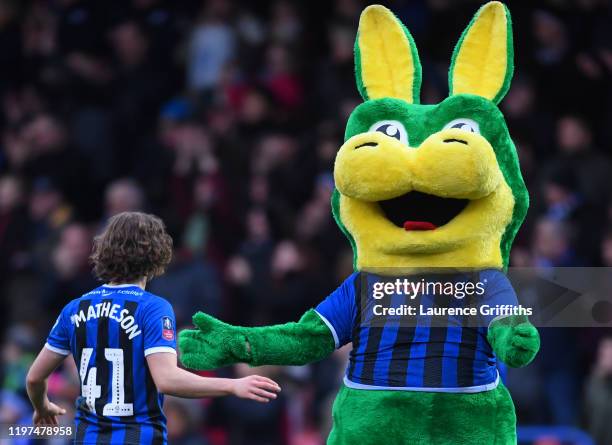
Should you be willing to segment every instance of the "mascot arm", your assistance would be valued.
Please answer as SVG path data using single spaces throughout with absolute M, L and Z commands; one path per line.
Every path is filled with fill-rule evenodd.
M 200 312 L 194 315 L 193 320 L 198 329 L 182 331 L 179 337 L 179 347 L 181 354 L 181 362 L 187 367 L 201 370 L 218 368 L 241 362 L 247 363 L 252 366 L 269 365 L 302 365 L 320 360 L 332 353 L 335 348 L 334 338 L 330 330 L 314 310 L 309 310 L 297 322 L 261 327 L 240 327 L 225 323 L 209 315 Z
M 522 367 L 527 365 L 533 360 L 539 349 L 540 345 L 540 338 L 537 329 L 528 321 L 527 317 L 521 316 L 509 316 L 501 319 L 494 320 L 489 327 L 487 338 L 495 353 L 501 361 L 511 367 Z

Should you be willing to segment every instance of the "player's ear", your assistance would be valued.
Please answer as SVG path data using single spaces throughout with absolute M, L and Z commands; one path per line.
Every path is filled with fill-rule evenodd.
M 398 20 L 390 10 L 380 5 L 373 5 L 366 8 L 361 14 L 355 46 L 355 67 L 357 86 L 360 93 L 364 100 L 392 97 L 402 99 L 410 103 L 419 103 L 420 99 L 421 75 L 421 67 L 416 47 L 411 35 L 404 25 Z
M 497 1 L 493 1 L 486 4 L 479 9 L 463 33 L 453 53 L 449 74 L 449 95 L 465 93 L 478 95 L 489 99 L 497 103 L 504 97 L 509 88 L 514 69 L 513 58 L 513 43 L 510 13 L 504 4 Z

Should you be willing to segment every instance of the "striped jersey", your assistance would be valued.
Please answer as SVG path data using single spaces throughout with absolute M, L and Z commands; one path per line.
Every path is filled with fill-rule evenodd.
M 134 285 L 104 285 L 67 304 L 60 314 L 47 339 L 46 348 L 62 355 L 72 354 L 79 372 L 81 387 L 80 396 L 77 400 L 76 429 L 75 444 L 167 444 L 166 419 L 162 411 L 163 397 L 157 390 L 147 365 L 146 356 L 158 352 L 176 353 L 175 317 L 171 306 L 165 299 L 149 293 Z
M 332 293 L 316 307 L 316 311 L 331 331 L 338 348 L 352 341 L 353 347 L 344 380 L 346 386 L 359 389 L 375 390 L 379 389 L 442 392 L 481 392 L 496 388 L 499 382 L 496 357 L 487 339 L 488 326 L 496 317 L 478 314 L 478 322 L 466 322 L 466 318 L 449 316 L 440 323 L 431 324 L 432 316 L 417 311 L 412 323 L 406 324 L 391 316 L 381 317 L 374 323 L 370 321 L 372 307 L 378 300 L 372 295 L 377 282 L 389 282 L 386 278 L 372 273 L 356 272 L 349 277 Z M 476 307 L 481 305 L 514 307 L 518 306 L 517 297 L 507 277 L 499 270 L 487 269 L 475 273 L 465 274 L 445 275 L 445 282 L 480 282 L 482 293 L 477 296 Z M 433 295 L 422 292 L 417 299 L 425 312 L 429 307 L 440 305 L 440 295 Z M 450 297 L 443 305 L 462 304 L 468 299 Z M 388 302 L 400 301 L 392 290 Z M 413 281 L 424 281 L 421 276 L 412 276 Z

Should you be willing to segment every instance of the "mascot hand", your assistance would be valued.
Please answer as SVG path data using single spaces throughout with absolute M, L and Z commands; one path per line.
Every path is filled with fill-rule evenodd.
M 514 367 L 522 367 L 528 364 L 533 360 L 539 349 L 540 345 L 540 338 L 537 329 L 527 321 L 514 319 L 514 317 L 509 317 L 493 322 L 489 329 L 488 339 L 498 357 L 509 366 Z
M 193 330 L 185 330 L 180 333 L 179 340 L 180 360 L 186 367 L 201 370 L 210 370 L 231 365 L 235 363 L 249 361 L 249 355 L 245 336 L 241 333 L 241 328 L 228 324 L 202 312 L 198 312 L 193 317 L 193 323 L 199 329 Z

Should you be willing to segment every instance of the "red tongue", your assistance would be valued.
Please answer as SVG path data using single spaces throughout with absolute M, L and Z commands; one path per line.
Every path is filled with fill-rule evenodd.
M 403 226 L 406 231 L 415 230 L 433 230 L 437 228 L 437 226 L 430 222 L 424 221 L 408 221 L 404 222 Z

